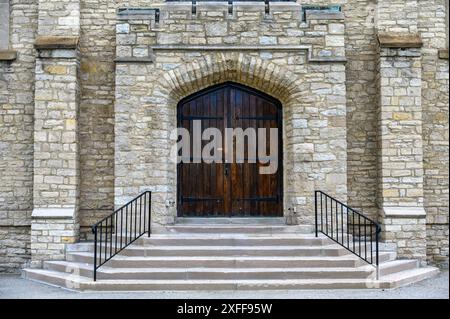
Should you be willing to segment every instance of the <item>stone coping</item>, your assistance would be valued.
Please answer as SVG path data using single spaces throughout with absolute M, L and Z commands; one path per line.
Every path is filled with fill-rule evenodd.
M 381 48 L 418 48 L 422 47 L 423 43 L 419 35 L 418 34 L 404 33 L 378 33 L 378 40 Z
M 16 59 L 17 57 L 17 51 L 13 50 L 0 50 L 0 61 L 12 61 Z
M 36 49 L 76 49 L 78 44 L 79 38 L 78 36 L 38 36 L 36 39 L 35 44 L 34 44 Z
M 438 51 L 438 57 L 441 59 L 447 59 L 448 61 L 449 57 L 449 50 L 447 49 L 441 49 L 439 50 Z
M 426 216 L 426 212 L 424 208 L 422 207 L 408 207 L 403 206 L 399 207 L 384 207 L 383 209 L 383 213 L 385 217 L 390 218 L 416 218 L 418 219 L 427 217 Z
M 72 208 L 37 208 L 33 209 L 31 217 L 33 218 L 52 219 L 73 219 L 75 216 L 76 211 L 75 207 L 70 207 Z

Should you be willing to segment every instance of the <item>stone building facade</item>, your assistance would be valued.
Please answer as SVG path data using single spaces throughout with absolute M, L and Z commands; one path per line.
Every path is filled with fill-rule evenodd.
M 379 222 L 383 228 L 383 240 L 397 245 L 400 257 L 416 258 L 446 267 L 448 263 L 448 149 L 449 145 L 448 108 L 448 0 L 338 0 L 331 3 L 315 0 L 260 2 L 183 2 L 144 0 L 0 0 L 0 272 L 14 272 L 28 264 L 39 266 L 42 260 L 63 258 L 65 244 L 89 239 L 91 225 L 143 191 L 151 189 L 154 228 L 176 222 L 177 167 L 171 160 L 170 147 L 174 141 L 170 133 L 176 126 L 176 106 L 181 99 L 210 86 L 230 81 L 251 87 L 274 97 L 282 103 L 283 139 L 283 210 L 288 224 L 312 224 L 314 220 L 314 189 L 323 190 Z

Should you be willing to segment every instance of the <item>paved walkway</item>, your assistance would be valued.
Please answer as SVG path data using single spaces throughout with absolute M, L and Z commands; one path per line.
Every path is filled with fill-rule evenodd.
M 75 299 L 129 298 L 162 299 L 208 299 L 212 298 L 217 299 L 266 299 L 270 298 L 283 299 L 289 299 L 293 298 L 304 299 L 379 299 L 383 298 L 388 299 L 449 299 L 449 271 L 443 271 L 438 276 L 409 286 L 390 290 L 358 290 L 354 289 L 336 290 L 298 290 L 276 291 L 214 291 L 180 292 L 173 291 L 163 292 L 105 292 L 101 293 L 93 292 L 84 292 L 80 293 L 46 285 L 22 279 L 17 275 L 0 275 L 0 299 L 58 299 L 62 298 Z

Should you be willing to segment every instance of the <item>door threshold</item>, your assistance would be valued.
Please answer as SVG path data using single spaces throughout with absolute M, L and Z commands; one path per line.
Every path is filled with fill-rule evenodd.
M 175 224 L 207 224 L 225 224 L 248 225 L 285 225 L 286 223 L 284 217 L 232 217 L 228 218 L 224 217 L 177 217 Z

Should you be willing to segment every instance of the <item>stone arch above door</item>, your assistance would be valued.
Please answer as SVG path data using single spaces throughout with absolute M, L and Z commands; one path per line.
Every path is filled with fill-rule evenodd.
M 230 81 L 246 85 L 273 96 L 278 99 L 284 104 L 294 97 L 296 93 L 300 93 L 300 89 L 302 81 L 296 74 L 290 72 L 288 68 L 260 58 L 242 53 L 229 52 L 227 53 L 214 53 L 203 56 L 188 64 L 183 64 L 165 73 L 163 78 L 158 82 L 160 91 L 172 100 L 177 101 L 191 94 L 210 86 L 224 82 Z

